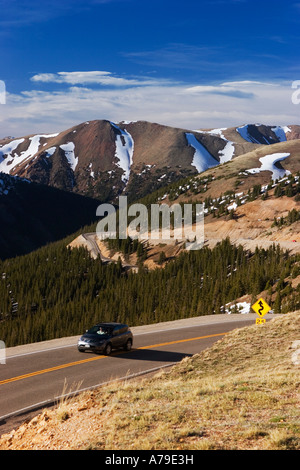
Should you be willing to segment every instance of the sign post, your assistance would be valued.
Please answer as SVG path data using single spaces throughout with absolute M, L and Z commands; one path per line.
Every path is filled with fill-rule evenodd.
M 271 307 L 265 302 L 263 298 L 260 298 L 253 306 L 252 304 L 252 308 L 258 316 L 260 317 L 256 319 L 256 324 L 262 324 L 266 323 L 266 321 L 263 317 L 271 310 Z

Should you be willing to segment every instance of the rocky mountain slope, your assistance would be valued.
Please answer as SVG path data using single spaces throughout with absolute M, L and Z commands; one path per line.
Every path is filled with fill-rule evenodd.
M 143 196 L 160 187 L 190 175 L 195 175 L 264 145 L 270 145 L 300 137 L 300 126 L 281 127 L 277 126 L 249 125 L 227 129 L 200 130 L 194 131 L 170 127 L 144 121 L 115 123 L 105 120 L 97 120 L 80 124 L 61 133 L 34 135 L 17 138 L 7 138 L 0 140 L 0 172 L 27 178 L 32 181 L 88 196 L 111 202 L 120 194 L 127 194 L 132 199 Z
M 98 202 L 115 202 L 119 194 L 127 194 L 132 202 L 161 188 L 161 194 L 158 201 L 170 203 L 191 201 L 206 202 L 207 215 L 212 219 L 205 229 L 210 230 L 209 237 L 216 239 L 222 238 L 219 232 L 225 229 L 224 224 L 217 230 L 216 205 L 223 205 L 225 215 L 232 209 L 241 213 L 231 225 L 236 229 L 236 220 L 247 221 L 242 212 L 254 210 L 247 203 L 246 194 L 259 184 L 263 193 L 271 182 L 300 172 L 300 126 L 282 127 L 278 126 L 248 125 L 226 129 L 185 130 L 142 121 L 115 123 L 103 120 L 86 122 L 58 134 L 35 135 L 19 138 L 7 138 L 0 140 L 0 239 L 1 243 L 0 258 L 22 254 L 73 232 L 95 220 Z M 268 213 L 269 220 L 279 216 L 278 211 Z M 249 229 L 250 222 L 243 228 L 243 233 Z M 297 209 L 299 204 L 295 200 L 293 208 Z
M 205 244 L 211 247 L 228 236 L 233 243 L 240 244 L 254 252 L 256 246 L 267 248 L 274 243 L 288 250 L 291 254 L 299 253 L 300 231 L 300 140 L 290 140 L 270 145 L 261 146 L 253 151 L 237 157 L 225 164 L 208 170 L 197 177 L 189 178 L 177 185 L 173 185 L 159 194 L 164 194 L 157 199 L 168 204 L 182 203 L 205 203 Z
M 257 245 L 266 249 L 274 243 L 288 250 L 291 254 L 299 253 L 300 231 L 300 140 L 289 140 L 274 144 L 257 146 L 253 151 L 236 157 L 226 163 L 209 169 L 199 175 L 189 177 L 159 190 L 143 200 L 145 204 L 164 203 L 168 205 L 190 203 L 205 203 L 205 219 L 204 224 L 205 245 L 212 247 L 225 238 L 229 237 L 232 242 L 254 251 Z M 147 257 L 144 264 L 150 269 L 157 268 L 177 256 L 184 248 L 184 243 L 176 240 L 172 243 L 163 243 L 159 240 L 148 241 Z M 100 248 L 109 257 L 113 257 L 113 252 L 109 253 L 103 243 L 99 241 Z M 135 257 L 131 256 L 132 264 L 136 264 Z M 164 262 L 160 263 L 161 258 Z

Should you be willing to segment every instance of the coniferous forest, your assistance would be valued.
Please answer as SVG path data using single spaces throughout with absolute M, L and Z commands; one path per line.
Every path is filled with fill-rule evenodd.
M 177 258 L 167 263 L 164 268 L 148 271 L 141 265 L 138 273 L 126 272 L 119 263 L 104 265 L 99 259 L 93 260 L 84 248 L 70 250 L 63 241 L 51 244 L 27 255 L 13 259 L 0 261 L 0 339 L 4 341 L 7 347 L 72 335 L 78 335 L 93 324 L 100 321 L 119 321 L 134 326 L 210 314 L 223 313 L 226 304 L 246 294 L 250 294 L 255 301 L 258 294 L 265 290 L 267 294 L 266 300 L 277 313 L 300 309 L 300 285 L 296 288 L 292 288 L 292 279 L 300 275 L 300 255 L 291 256 L 274 245 L 267 250 L 257 248 L 253 254 L 241 247 L 233 246 L 227 238 L 213 249 L 205 248 L 198 251 L 184 252 Z

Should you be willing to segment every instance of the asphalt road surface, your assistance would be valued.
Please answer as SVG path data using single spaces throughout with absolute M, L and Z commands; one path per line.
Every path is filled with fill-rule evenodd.
M 67 338 L 13 348 L 6 349 L 6 364 L 0 364 L 0 435 L 21 422 L 32 413 L 37 414 L 37 410 L 55 404 L 64 393 L 100 386 L 110 381 L 125 378 L 129 378 L 153 372 L 162 367 L 169 367 L 187 356 L 191 356 L 209 347 L 231 330 L 255 323 L 256 314 L 246 315 L 219 315 L 195 318 L 141 327 L 132 328 L 134 337 L 133 349 L 129 352 L 115 351 L 109 356 L 77 352 L 77 337 Z

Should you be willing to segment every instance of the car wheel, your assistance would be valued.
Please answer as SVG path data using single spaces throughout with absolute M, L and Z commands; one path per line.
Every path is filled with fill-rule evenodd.
M 132 347 L 132 342 L 129 338 L 129 341 L 128 339 L 124 347 L 124 348 L 126 351 L 130 351 Z
M 109 342 L 106 346 L 104 351 L 105 355 L 110 355 L 112 351 L 112 347 L 110 343 Z

